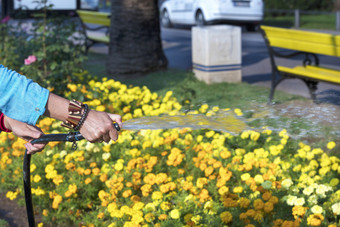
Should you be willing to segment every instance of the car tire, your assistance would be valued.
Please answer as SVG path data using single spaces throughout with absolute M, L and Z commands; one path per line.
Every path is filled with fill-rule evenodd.
M 168 11 L 166 9 L 164 10 L 163 11 L 161 15 L 161 23 L 163 27 L 172 27 L 172 23 L 170 19 Z
M 258 26 L 257 24 L 246 24 L 246 30 L 250 32 L 255 32 L 257 30 Z
M 196 25 L 198 26 L 202 26 L 206 25 L 206 22 L 202 11 L 199 10 L 196 14 L 195 21 L 196 21 Z

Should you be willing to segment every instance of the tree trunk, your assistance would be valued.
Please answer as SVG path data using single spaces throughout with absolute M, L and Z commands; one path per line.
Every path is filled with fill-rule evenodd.
M 340 11 L 340 0 L 335 0 L 334 5 L 334 11 Z
M 160 34 L 158 0 L 111 0 L 111 16 L 110 37 L 109 54 L 106 67 L 108 75 L 112 76 L 116 76 L 134 74 L 142 74 L 166 68 L 168 63 L 163 51 Z

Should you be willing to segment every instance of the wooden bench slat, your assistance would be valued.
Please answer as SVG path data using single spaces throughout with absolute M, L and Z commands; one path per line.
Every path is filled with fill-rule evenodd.
M 110 14 L 108 13 L 98 12 L 94 12 L 81 10 L 77 10 L 76 12 L 84 23 L 89 23 L 101 25 L 106 26 L 110 26 Z
M 340 72 L 335 70 L 328 69 L 312 66 L 305 66 L 307 67 L 301 66 L 297 66 L 293 68 L 291 68 L 283 66 L 278 66 L 278 70 L 282 72 L 286 72 L 287 73 L 310 78 L 327 82 L 333 83 L 340 84 Z
M 266 33 L 269 38 L 271 37 L 275 37 L 283 39 L 294 40 L 322 44 L 340 46 L 340 37 L 332 34 L 321 33 L 317 32 L 308 31 L 304 31 L 293 29 L 289 29 L 273 27 L 265 26 L 261 26 L 261 30 L 262 28 Z
M 103 36 L 96 34 L 95 35 L 91 34 L 91 31 L 95 31 L 104 28 L 108 31 L 111 22 L 110 15 L 109 13 L 90 11 L 82 10 L 78 10 L 76 11 L 81 21 L 83 28 L 83 32 L 86 37 L 86 43 L 85 41 L 86 48 L 86 52 L 87 54 L 89 48 L 96 43 L 100 43 L 109 44 L 110 40 L 109 36 L 107 36 L 103 35 Z M 96 26 L 96 27 L 89 26 L 87 24 L 97 25 Z
M 322 54 L 332 56 L 340 57 L 340 46 L 336 46 L 328 44 L 318 43 L 308 42 L 297 40 L 282 39 L 281 37 L 268 37 L 271 46 L 276 47 L 288 49 L 298 51 L 309 52 L 318 54 Z

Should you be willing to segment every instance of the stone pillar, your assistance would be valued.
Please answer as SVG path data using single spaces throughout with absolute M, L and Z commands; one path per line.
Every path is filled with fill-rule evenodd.
M 192 27 L 192 51 L 193 71 L 197 79 L 201 80 L 208 84 L 212 83 L 227 82 L 231 82 L 233 83 L 242 81 L 241 63 L 242 59 L 241 44 L 241 27 L 225 25 L 214 25 L 214 26 Z

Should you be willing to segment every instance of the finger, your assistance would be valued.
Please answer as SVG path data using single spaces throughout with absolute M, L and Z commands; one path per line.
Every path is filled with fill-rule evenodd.
M 41 130 L 41 129 L 35 126 L 29 125 L 27 123 L 26 128 L 28 129 L 27 133 L 29 133 L 30 137 L 34 138 L 35 139 L 39 138 L 44 134 Z
M 118 124 L 120 127 L 121 128 L 123 127 L 122 118 L 120 115 L 108 113 L 108 115 L 111 119 L 113 121 L 117 123 L 118 123 Z
M 27 154 L 31 154 L 29 155 L 34 154 L 37 152 L 31 143 L 27 143 L 23 145 L 25 146 L 27 150 Z
M 109 134 L 104 134 L 103 136 L 103 140 L 107 143 L 109 143 L 111 139 Z
M 110 138 L 114 141 L 116 141 L 118 138 L 118 134 L 117 130 L 110 130 L 109 132 Z

